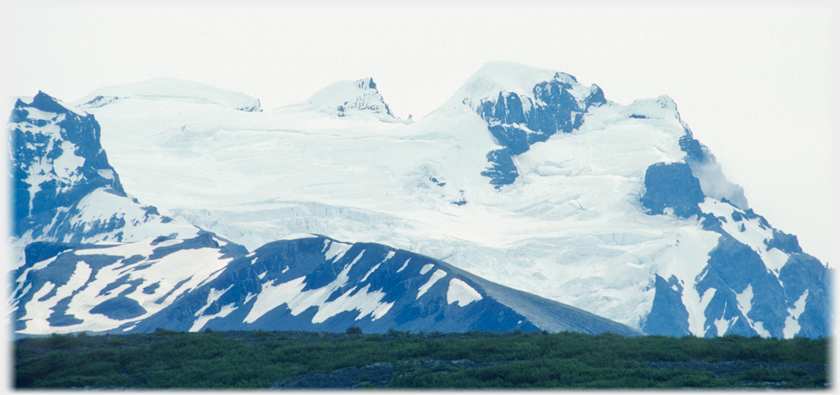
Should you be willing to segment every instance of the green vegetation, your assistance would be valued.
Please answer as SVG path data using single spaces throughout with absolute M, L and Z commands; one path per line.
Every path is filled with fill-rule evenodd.
M 828 388 L 828 339 L 768 339 L 727 336 L 715 339 L 650 336 L 628 338 L 611 334 L 593 336 L 575 333 L 507 333 L 471 332 L 459 334 L 425 333 L 415 334 L 394 330 L 382 334 L 245 331 L 188 333 L 160 330 L 147 334 L 90 336 L 59 335 L 15 340 L 15 387 L 20 388 L 216 388 L 322 387 L 344 388 L 363 387 L 430 388 L 679 388 L 690 387 L 713 388 Z

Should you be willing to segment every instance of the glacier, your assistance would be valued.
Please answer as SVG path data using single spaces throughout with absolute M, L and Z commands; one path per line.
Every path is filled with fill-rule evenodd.
M 611 102 L 600 86 L 580 84 L 572 75 L 508 62 L 491 62 L 475 73 L 445 104 L 418 121 L 403 121 L 393 116 L 370 78 L 333 83 L 305 102 L 267 111 L 258 111 L 258 102 L 244 95 L 186 82 L 158 80 L 100 90 L 71 105 L 76 112 L 94 115 L 102 129 L 101 144 L 122 188 L 180 222 L 210 232 L 253 251 L 276 240 L 302 240 L 299 235 L 323 234 L 346 243 L 328 247 L 328 259 L 340 260 L 355 243 L 378 243 L 436 259 L 495 283 L 569 305 L 651 334 L 717 336 L 729 333 L 780 337 L 828 335 L 830 322 L 827 266 L 801 251 L 795 237 L 779 231 L 749 208 L 743 189 L 727 181 L 720 164 L 680 118 L 676 104 L 667 95 L 623 105 Z M 458 282 L 446 282 L 457 304 L 479 300 Z M 430 288 L 448 272 L 437 269 L 425 283 Z M 280 294 L 303 285 L 289 282 Z M 376 295 L 366 304 L 376 312 Z M 371 267 L 364 279 L 381 269 Z M 109 176 L 110 167 L 97 172 Z

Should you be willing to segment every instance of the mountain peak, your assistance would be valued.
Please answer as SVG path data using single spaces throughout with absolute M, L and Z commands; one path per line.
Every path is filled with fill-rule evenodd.
M 34 109 L 40 110 L 48 113 L 61 114 L 66 114 L 85 115 L 71 110 L 59 100 L 39 90 L 37 94 L 33 97 L 30 104 L 25 103 L 19 98 L 15 104 L 15 108 L 21 108 L 28 107 L 30 111 Z
M 379 92 L 375 83 L 371 77 L 353 81 L 349 80 L 341 80 L 327 86 L 314 94 L 307 102 L 313 106 L 330 112 L 335 112 L 340 117 L 351 113 L 364 112 L 373 113 L 382 116 L 393 117 L 392 113 Z
M 109 86 L 98 88 L 76 103 L 80 108 L 94 108 L 103 106 L 115 100 L 133 98 L 152 99 L 176 99 L 210 103 L 220 105 L 242 111 L 257 112 L 261 111 L 259 100 L 243 93 L 225 90 L 209 85 L 193 81 L 162 77 L 157 77 L 151 79 L 127 85 Z
M 80 115 L 45 93 L 39 91 L 30 104 L 18 99 L 8 125 L 11 145 L 11 172 L 15 177 L 12 186 L 14 236 L 29 240 L 73 242 L 121 241 L 160 232 L 195 234 L 195 228 L 182 222 L 165 225 L 173 219 L 160 216 L 154 206 L 143 206 L 126 194 L 116 171 L 110 164 L 100 141 L 101 129 L 93 114 Z
M 375 83 L 371 77 L 366 78 L 355 81 L 358 87 L 362 89 L 368 89 L 377 90 L 376 84 Z
M 480 68 L 469 78 L 443 106 L 448 108 L 466 105 L 474 110 L 483 101 L 496 99 L 500 92 L 509 92 L 525 97 L 534 97 L 534 87 L 543 82 L 555 80 L 570 87 L 570 90 L 577 100 L 582 100 L 589 95 L 594 88 L 586 87 L 580 84 L 575 77 L 569 74 L 552 70 L 533 67 L 510 61 L 491 61 Z

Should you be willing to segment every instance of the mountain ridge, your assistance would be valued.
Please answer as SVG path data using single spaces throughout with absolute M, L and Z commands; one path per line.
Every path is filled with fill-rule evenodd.
M 251 97 L 247 94 L 225 90 L 195 81 L 165 77 L 158 77 L 131 84 L 102 87 L 94 90 L 83 98 L 69 104 L 81 108 L 96 108 L 121 99 L 134 98 L 149 100 L 158 100 L 169 99 L 190 100 L 209 103 L 223 106 L 246 112 L 262 112 L 259 100 Z
M 66 146 L 67 138 L 78 135 L 89 136 L 74 167 L 61 170 L 73 175 L 90 165 L 90 151 L 96 152 L 93 162 L 110 171 L 112 184 L 78 177 L 70 186 L 84 190 L 63 199 L 44 199 L 52 213 L 66 204 L 86 215 L 91 209 L 84 202 L 102 189 L 116 197 L 116 205 L 95 208 L 114 209 L 137 206 L 146 211 L 143 219 L 130 218 L 128 222 L 114 213 L 107 227 L 99 227 L 85 215 L 72 224 L 85 230 L 83 235 L 73 228 L 57 227 L 50 234 L 32 233 L 45 221 L 16 221 L 32 225 L 16 234 L 25 246 L 24 260 L 14 269 L 11 307 L 15 312 L 14 326 L 17 336 L 80 332 L 103 333 L 152 332 L 160 327 L 196 332 L 207 326 L 245 329 L 266 328 L 340 331 L 357 324 L 369 331 L 384 332 L 391 329 L 463 331 L 471 329 L 494 330 L 574 330 L 592 333 L 610 331 L 626 335 L 641 335 L 638 331 L 574 308 L 499 286 L 431 258 L 373 243 L 354 245 L 315 235 L 288 235 L 249 254 L 247 249 L 199 228 L 184 230 L 167 217 L 161 217 L 154 206 L 142 206 L 123 191 L 99 144 L 98 125 L 93 115 L 78 116 L 42 92 L 28 105 L 19 101 L 9 125 L 15 137 L 16 182 L 32 181 L 25 171 L 32 164 L 65 154 L 39 151 L 35 145 Z M 266 272 L 256 273 L 250 268 L 260 260 L 258 266 L 284 264 L 283 271 L 275 267 L 273 276 L 305 274 L 277 285 L 279 279 L 265 278 Z M 365 259 L 359 265 L 368 264 L 363 278 L 357 269 L 354 279 L 348 276 L 367 250 L 386 254 L 379 264 Z M 377 274 L 380 265 L 400 254 L 410 256 L 390 277 Z M 126 231 L 143 224 L 155 220 L 148 231 L 161 234 L 147 239 Z M 334 263 L 358 247 L 363 250 L 350 262 L 336 267 Z M 288 249 L 280 263 L 274 257 L 278 247 Z M 391 278 L 405 269 L 413 258 L 413 265 L 398 281 Z M 538 318 L 538 328 L 516 310 Z M 449 283 L 448 291 L 435 286 L 439 279 Z M 447 270 L 436 269 L 429 279 L 419 278 L 436 266 Z M 299 247 L 314 238 L 318 248 Z M 513 308 L 497 301 L 498 297 L 515 302 Z M 347 284 L 349 280 L 366 284 L 362 289 Z M 416 299 L 405 293 L 418 286 Z M 240 304 L 218 304 L 234 297 Z M 387 315 L 396 301 L 400 304 L 394 313 Z M 368 292 L 375 280 L 380 289 Z M 31 220 L 30 210 L 23 215 L 23 220 Z M 58 174 L 51 169 L 37 174 Z M 419 276 L 406 274 L 417 270 L 420 264 Z M 483 292 L 487 285 L 493 289 L 491 294 Z M 241 307 L 246 313 L 230 314 Z M 104 188 L 117 186 L 117 193 Z M 394 301 L 379 303 L 386 296 Z M 46 228 L 53 230 L 54 218 Z M 237 293 L 243 286 L 248 294 Z M 76 122 L 65 123 L 68 116 Z
M 205 229 L 253 248 L 294 233 L 318 233 L 355 243 L 378 242 L 402 250 L 421 253 L 510 288 L 533 290 L 538 296 L 569 304 L 652 334 L 718 336 L 729 333 L 781 337 L 827 334 L 830 320 L 827 267 L 801 251 L 794 237 L 782 233 L 749 209 L 742 188 L 727 181 L 712 153 L 695 138 L 668 96 L 620 105 L 608 101 L 596 84 L 584 89 L 568 74 L 526 68 L 519 80 L 548 78 L 521 89 L 485 95 L 477 106 L 445 107 L 412 124 L 383 122 L 360 115 L 317 117 L 301 107 L 244 118 L 241 111 L 210 113 L 193 103 L 173 102 L 167 107 L 126 99 L 118 110 L 109 104 L 91 109 L 117 144 L 104 143 L 119 161 L 114 167 L 149 200 Z M 160 151 L 171 142 L 160 137 L 168 130 L 201 131 L 197 134 L 180 133 L 188 144 Z M 181 205 L 196 186 L 208 197 L 201 209 Z M 202 175 L 190 169 L 198 162 L 221 188 L 201 186 Z M 173 177 L 153 179 L 130 168 L 139 164 Z M 124 119 L 127 110 L 136 119 L 155 116 L 156 122 L 130 126 Z M 128 140 L 121 136 L 147 125 L 142 139 Z M 135 153 L 155 151 L 153 162 Z M 504 62 L 488 69 L 518 67 Z M 195 180 L 195 184 L 173 183 L 174 179 Z M 163 166 L 166 161 L 193 166 Z M 250 157 L 246 167 L 237 157 Z M 744 272 L 726 270 L 733 265 Z

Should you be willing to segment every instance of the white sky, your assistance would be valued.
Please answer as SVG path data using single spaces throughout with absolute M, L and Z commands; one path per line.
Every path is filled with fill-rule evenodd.
M 260 98 L 264 110 L 300 101 L 336 80 L 372 77 L 394 113 L 404 118 L 410 113 L 416 120 L 446 101 L 474 71 L 490 60 L 510 60 L 533 66 L 567 72 L 585 84 L 599 84 L 608 99 L 621 104 L 666 94 L 672 97 L 697 138 L 712 150 L 730 180 L 743 186 L 752 208 L 780 230 L 797 235 L 804 250 L 835 267 L 835 211 L 837 176 L 832 150 L 837 146 L 832 110 L 837 108 L 834 54 L 836 11 L 831 8 L 553 8 L 538 7 L 516 8 L 303 8 L 250 6 L 245 8 L 95 8 L 85 7 L 61 8 L 49 3 L 44 7 L 6 8 L 3 27 L 6 80 L 2 81 L 9 95 L 33 96 L 39 90 L 66 101 L 73 101 L 102 86 L 128 84 L 159 76 L 193 80 Z

